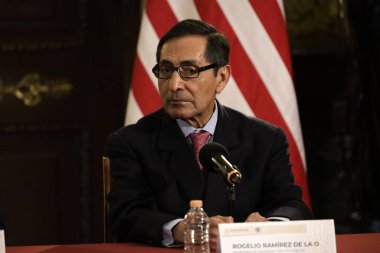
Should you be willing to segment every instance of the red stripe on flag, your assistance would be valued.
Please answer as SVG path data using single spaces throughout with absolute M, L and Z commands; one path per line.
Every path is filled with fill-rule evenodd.
M 138 104 L 141 110 L 144 115 L 153 112 L 161 107 L 162 105 L 159 94 L 152 83 L 143 66 L 139 58 L 137 56 L 134 65 L 134 70 L 132 80 L 132 85 L 133 93 Z
M 293 75 L 291 60 L 285 21 L 278 4 L 276 0 L 269 0 L 265 1 L 255 0 L 250 0 L 250 3 L 258 16 L 266 31 L 270 37 L 288 70 L 291 76 Z M 284 120 L 283 117 L 278 117 L 278 120 L 271 121 L 270 119 L 266 119 L 282 127 L 286 134 L 289 141 L 289 146 L 290 158 L 293 163 L 292 171 L 294 172 L 295 182 L 300 185 L 304 192 L 304 200 L 310 207 L 311 205 L 308 188 L 307 177 L 299 151 L 295 143 L 294 138 Z M 262 115 L 258 115 L 258 117 L 265 119 L 268 112 Z
M 146 11 L 149 18 L 159 38 L 161 38 L 174 24 L 178 22 L 174 14 L 167 1 L 160 1 L 154 0 L 152 1 L 148 0 L 146 4 Z
M 261 21 L 266 31 L 270 37 L 287 68 L 291 76 L 293 76 L 289 46 L 287 33 L 285 21 L 280 8 L 276 0 L 268 0 L 264 1 L 260 0 L 250 0 L 250 4 Z
M 234 31 L 225 17 L 223 12 L 218 5 L 213 1 L 208 1 L 196 0 L 195 3 L 203 20 L 212 24 L 220 31 L 224 33 L 230 41 L 231 47 L 230 64 L 231 62 L 233 76 L 246 101 L 257 116 L 275 124 L 277 124 L 281 121 L 283 122 L 282 117 L 278 110 L 278 109 L 263 82 L 256 69 L 246 54 L 244 49 Z
M 208 22 L 214 25 L 217 29 L 225 34 L 229 40 L 231 45 L 231 50 L 230 61 L 233 69 L 232 72 L 236 82 L 247 102 L 257 117 L 282 127 L 286 133 L 289 143 L 289 148 L 291 160 L 293 164 L 292 170 L 295 176 L 295 182 L 304 189 L 304 200 L 310 207 L 310 199 L 307 186 L 307 181 L 305 171 L 303 167 L 299 151 L 296 145 L 293 137 L 285 121 L 264 84 L 261 78 L 252 64 L 238 38 L 229 23 L 219 5 L 212 1 L 194 0 L 200 15 L 204 21 Z

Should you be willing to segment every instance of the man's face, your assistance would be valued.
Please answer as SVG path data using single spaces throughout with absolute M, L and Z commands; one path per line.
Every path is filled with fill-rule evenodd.
M 229 66 L 225 66 L 218 70 L 217 76 L 215 76 L 213 68 L 200 72 L 197 78 L 184 80 L 179 76 L 178 72 L 174 71 L 170 79 L 158 79 L 159 90 L 164 109 L 173 118 L 179 118 L 184 120 L 194 127 L 203 127 L 212 115 L 214 107 L 214 102 L 216 94 L 222 91 L 228 81 L 229 75 Z M 195 36 L 191 35 L 169 40 L 163 45 L 161 52 L 159 64 L 177 67 L 184 64 L 192 64 L 200 68 L 213 63 L 205 61 L 204 55 L 207 43 L 207 38 L 203 36 Z

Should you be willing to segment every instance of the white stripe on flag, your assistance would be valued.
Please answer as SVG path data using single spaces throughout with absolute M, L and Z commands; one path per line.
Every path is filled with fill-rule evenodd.
M 143 14 L 142 21 L 137 47 L 137 53 L 140 60 L 149 77 L 157 91 L 158 91 L 158 86 L 157 79 L 154 75 L 151 70 L 156 63 L 155 56 L 156 49 L 159 39 L 149 19 L 145 10 L 144 10 Z M 138 84 L 141 85 L 146 85 L 144 84 Z
M 193 0 L 169 0 L 168 2 L 178 21 L 186 19 L 200 19 L 200 17 L 197 9 L 195 5 Z
M 125 120 L 125 125 L 133 124 L 137 122 L 143 115 L 143 114 L 139 106 L 136 101 L 133 93 L 133 89 L 131 88 L 129 91 L 129 92 L 126 115 Z
M 218 100 L 224 105 L 228 106 L 249 116 L 254 116 L 254 114 L 251 108 L 245 99 L 243 95 L 237 85 L 233 77 L 231 76 L 227 86 L 225 88 L 221 93 L 217 95 Z
M 277 0 L 278 5 L 285 20 L 285 12 L 284 5 L 282 0 Z
M 291 77 L 277 50 L 258 17 L 248 1 L 240 1 L 238 5 L 232 1 L 228 0 L 217 0 L 226 17 L 233 28 L 250 60 L 257 70 L 271 96 L 284 119 L 295 141 L 301 157 L 304 167 L 306 165 L 297 106 L 294 87 Z

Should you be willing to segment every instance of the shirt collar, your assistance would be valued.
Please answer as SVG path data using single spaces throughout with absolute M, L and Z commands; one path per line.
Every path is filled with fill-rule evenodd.
M 195 132 L 206 131 L 212 135 L 214 135 L 215 130 L 217 122 L 218 116 L 218 107 L 216 101 L 215 102 L 215 109 L 210 119 L 203 128 L 195 128 L 191 126 L 185 121 L 181 119 L 176 119 L 177 123 L 179 126 L 185 137 L 187 137 L 190 133 Z

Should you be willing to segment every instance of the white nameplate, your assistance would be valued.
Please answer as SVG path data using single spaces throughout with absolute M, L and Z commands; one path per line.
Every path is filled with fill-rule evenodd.
M 312 253 L 336 253 L 335 229 L 333 220 L 311 220 L 307 221 L 266 222 L 219 224 L 219 229 L 218 252 L 225 253 L 265 253 L 282 252 L 291 253 L 295 252 Z
M 0 230 L 0 253 L 5 253 L 5 243 L 4 234 L 4 230 Z

